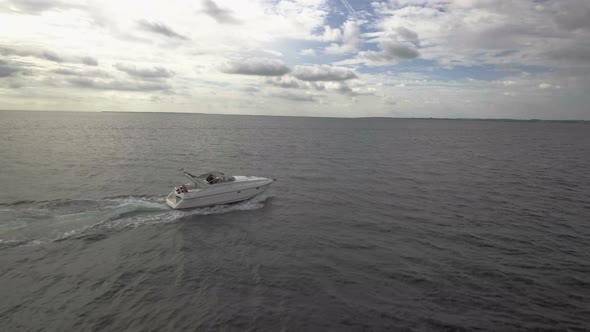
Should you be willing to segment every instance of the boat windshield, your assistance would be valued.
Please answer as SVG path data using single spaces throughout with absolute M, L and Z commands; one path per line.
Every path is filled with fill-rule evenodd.
M 221 183 L 231 182 L 235 181 L 235 177 L 231 176 L 227 176 L 221 172 L 211 172 L 202 174 L 198 176 L 194 176 L 194 175 L 182 169 L 181 170 L 187 177 L 191 178 L 194 182 L 196 187 L 199 188 L 203 185 L 209 185 Z
M 221 173 L 210 173 L 205 177 L 205 181 L 210 184 L 215 184 L 229 182 L 235 181 L 235 178 L 232 176 L 226 176 L 225 174 Z

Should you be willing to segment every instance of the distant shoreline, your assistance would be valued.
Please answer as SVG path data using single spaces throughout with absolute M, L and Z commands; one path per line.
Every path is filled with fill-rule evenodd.
M 227 116 L 246 116 L 269 117 L 312 118 L 339 119 L 349 119 L 353 120 L 370 119 L 403 120 L 445 120 L 450 121 L 454 120 L 467 121 L 485 121 L 508 122 L 549 122 L 572 123 L 585 123 L 590 122 L 590 120 L 572 119 L 526 119 L 504 118 L 448 118 L 426 117 L 352 117 L 308 116 L 280 115 L 237 114 L 231 113 L 224 114 L 189 112 L 155 112 L 133 111 L 71 111 L 49 110 L 6 110 L 0 109 L 0 112 L 37 112 L 60 113 L 117 113 L 140 114 L 164 114 L 187 115 Z

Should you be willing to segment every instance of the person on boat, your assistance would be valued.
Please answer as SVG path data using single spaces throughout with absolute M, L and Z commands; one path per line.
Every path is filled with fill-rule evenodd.
M 215 176 L 212 174 L 210 174 L 206 179 L 207 182 L 211 184 L 212 184 L 215 179 Z

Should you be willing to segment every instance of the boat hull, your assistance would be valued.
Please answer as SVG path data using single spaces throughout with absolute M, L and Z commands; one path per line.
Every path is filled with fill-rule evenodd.
M 239 181 L 225 185 L 222 184 L 213 186 L 211 189 L 201 190 L 192 190 L 186 193 L 178 194 L 174 191 L 167 196 L 166 203 L 173 209 L 185 209 L 205 207 L 217 205 L 228 204 L 247 200 L 265 191 L 274 180 L 262 178 L 256 178 L 256 180 L 246 181 Z

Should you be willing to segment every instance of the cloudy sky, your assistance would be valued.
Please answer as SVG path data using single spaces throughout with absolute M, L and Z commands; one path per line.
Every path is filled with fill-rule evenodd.
M 590 119 L 590 0 L 380 0 L 196 0 L 192 1 L 48 0 L 0 0 L 0 110 L 46 110 L 180 112 L 357 117 L 365 116 L 575 119 Z

